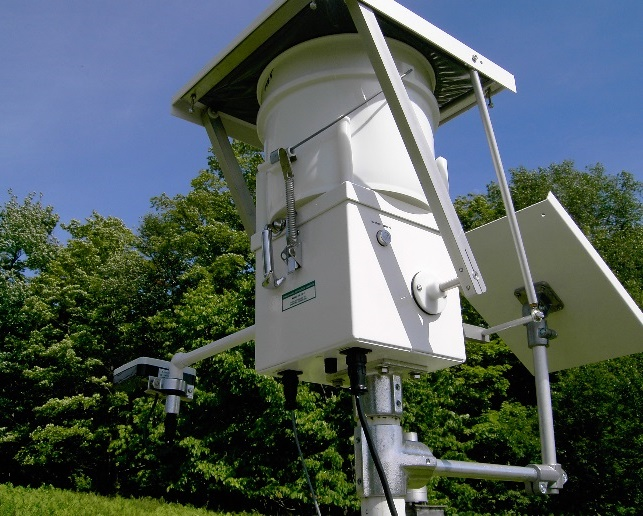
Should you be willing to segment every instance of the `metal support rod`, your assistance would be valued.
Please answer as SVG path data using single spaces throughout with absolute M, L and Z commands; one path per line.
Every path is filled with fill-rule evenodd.
M 471 80 L 485 131 L 493 162 L 508 220 L 524 283 L 529 304 L 533 307 L 537 306 L 537 297 L 532 278 L 517 219 L 510 192 L 490 118 L 480 80 L 478 73 L 475 69 L 471 69 L 470 74 Z
M 381 89 L 378 92 L 370 96 L 360 103 L 348 111 L 337 117 L 331 122 L 291 147 L 288 148 L 288 151 L 293 152 L 300 146 L 309 141 L 313 138 L 320 134 L 337 123 L 341 121 L 346 117 L 351 114 L 358 109 L 367 104 L 371 101 L 378 96 L 383 93 Z M 412 68 L 401 74 L 400 78 L 404 78 L 414 70 Z
M 534 321 L 533 315 L 529 315 L 518 319 L 497 325 L 492 327 L 486 328 L 481 331 L 482 335 L 490 335 L 518 326 L 527 324 Z
M 522 275 L 527 297 L 533 316 L 538 307 L 538 300 L 522 239 L 510 193 L 488 111 L 478 73 L 473 68 L 470 72 L 471 79 L 486 135 L 504 204 Z M 533 350 L 534 366 L 534 372 L 536 383 L 542 458 L 545 464 L 556 464 L 556 457 L 550 384 L 546 346 L 535 346 Z
M 460 280 L 463 294 L 468 297 L 485 292 L 486 287 L 448 192 L 447 188 L 435 161 L 433 153 L 420 125 L 412 104 L 373 10 L 358 0 L 346 0 L 345 2 L 365 48 L 419 180 L 424 193 L 430 206 L 452 262 Z
M 457 277 L 453 279 L 439 284 L 439 290 L 443 292 L 445 292 L 460 285 L 460 281 Z
M 534 372 L 536 385 L 537 405 L 538 410 L 542 460 L 544 464 L 553 465 L 557 463 L 557 459 L 553 418 L 553 411 L 552 406 L 548 364 L 547 347 L 539 345 L 533 347 Z
M 526 482 L 536 482 L 539 478 L 536 468 L 471 462 L 445 460 L 437 459 L 437 463 L 433 476 L 480 479 L 488 480 Z
M 196 349 L 186 353 L 178 353 L 173 356 L 170 363 L 171 368 L 170 373 L 172 373 L 174 367 L 180 370 L 197 362 L 252 340 L 255 338 L 255 324 L 244 329 Z
M 205 110 L 202 116 L 202 121 L 211 142 L 213 151 L 219 162 L 226 182 L 246 232 L 250 237 L 255 233 L 256 219 L 256 211 L 253 198 L 246 183 L 240 166 L 235 155 L 220 117 L 216 114 L 211 115 L 209 110 Z

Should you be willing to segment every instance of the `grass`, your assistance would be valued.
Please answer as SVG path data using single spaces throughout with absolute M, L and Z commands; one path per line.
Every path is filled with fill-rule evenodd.
M 118 497 L 105 497 L 93 494 L 72 492 L 48 487 L 33 489 L 21 487 L 15 487 L 10 484 L 0 484 L 0 516 L 18 515 L 23 516 L 162 516 L 258 516 L 258 513 L 219 513 L 149 498 L 137 499 L 129 499 Z

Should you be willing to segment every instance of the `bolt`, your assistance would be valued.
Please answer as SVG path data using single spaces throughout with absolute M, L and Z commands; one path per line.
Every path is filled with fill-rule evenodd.
M 478 55 L 473 54 L 475 55 L 472 56 L 472 60 L 474 63 L 478 61 Z
M 376 236 L 378 243 L 382 246 L 386 247 L 390 245 L 392 240 L 392 237 L 390 232 L 384 229 L 380 229 L 382 230 L 377 231 Z
M 358 478 L 357 480 L 357 484 L 360 485 L 362 485 L 362 478 Z
M 422 291 L 423 288 L 421 284 L 418 284 L 416 287 L 416 288 L 418 291 Z
M 399 407 L 402 405 L 402 402 L 399 400 L 396 401 L 396 406 Z

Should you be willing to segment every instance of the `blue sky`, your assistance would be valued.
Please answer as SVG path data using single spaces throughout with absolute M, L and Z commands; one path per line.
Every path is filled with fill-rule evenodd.
M 8 188 L 21 198 L 31 192 L 43 193 L 44 203 L 53 205 L 63 222 L 89 217 L 92 211 L 121 218 L 130 228 L 136 228 L 153 195 L 187 193 L 190 180 L 205 166 L 209 143 L 204 129 L 169 115 L 171 97 L 270 4 L 270 0 L 135 0 L 4 0 L 0 10 L 0 202 L 6 201 Z M 505 168 L 543 166 L 566 159 L 573 159 L 580 169 L 601 161 L 612 174 L 626 169 L 643 181 L 643 30 L 643 2 L 596 0 L 496 0 L 492 2 L 453 0 L 401 0 L 403 4 L 515 75 L 518 93 L 505 92 L 495 97 L 491 114 Z M 448 158 L 452 196 L 482 191 L 495 177 L 478 114 L 474 109 L 436 131 L 436 153 Z

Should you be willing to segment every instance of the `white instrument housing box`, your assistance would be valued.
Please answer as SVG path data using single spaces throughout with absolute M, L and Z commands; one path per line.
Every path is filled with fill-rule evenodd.
M 403 369 L 409 372 L 434 371 L 464 362 L 465 352 L 458 289 L 448 291 L 445 309 L 438 315 L 427 314 L 418 307 L 411 292 L 412 279 L 420 270 L 431 270 L 441 283 L 455 277 L 455 271 L 431 213 L 362 186 L 346 181 L 298 209 L 297 221 L 302 248 L 302 267 L 288 275 L 285 263 L 279 256 L 286 245 L 285 233 L 273 239 L 275 274 L 286 279 L 278 288 L 262 287 L 263 272 L 258 265 L 256 287 L 256 371 L 273 376 L 287 369 L 302 371 L 301 380 L 324 384 L 339 384 L 346 376 L 345 358 L 340 352 L 352 346 L 371 350 L 367 357 L 369 368 Z M 252 238 L 258 264 L 262 264 L 262 251 L 260 233 Z M 377 238 L 379 230 L 387 230 L 391 237 L 390 245 L 382 245 Z M 325 359 L 336 360 L 338 371 L 325 373 Z M 258 181 L 265 175 L 266 164 L 260 170 Z

